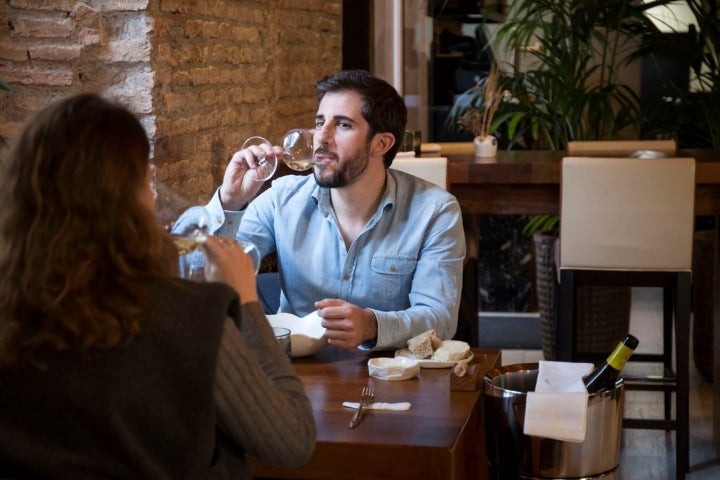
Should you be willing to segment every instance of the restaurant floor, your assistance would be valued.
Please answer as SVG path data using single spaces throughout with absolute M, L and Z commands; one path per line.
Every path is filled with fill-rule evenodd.
M 620 461 L 620 479 L 625 480 L 667 480 L 675 478 L 674 432 L 667 433 L 659 430 L 624 429 L 622 433 L 622 447 Z M 691 354 L 690 392 L 690 472 L 686 478 L 690 480 L 720 480 L 720 468 L 712 444 L 712 412 L 713 408 L 712 385 L 702 378 L 695 367 Z M 662 329 L 658 327 L 661 317 L 661 293 L 659 289 L 639 288 L 633 290 L 633 304 L 631 318 L 631 332 L 642 339 L 637 351 L 655 352 L 660 351 Z M 631 391 L 625 397 L 626 416 L 662 418 L 662 393 Z M 542 360 L 542 352 L 538 350 L 502 350 L 503 365 Z M 629 363 L 626 368 L 633 373 L 660 373 L 659 366 Z

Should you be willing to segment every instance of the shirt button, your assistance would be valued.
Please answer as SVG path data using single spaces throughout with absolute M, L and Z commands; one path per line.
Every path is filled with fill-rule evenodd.
M 347 274 L 343 274 L 343 278 L 342 276 L 343 281 L 345 281 L 349 280 L 349 275 Z
M 396 268 L 393 264 L 390 268 L 390 271 L 394 273 L 395 272 L 398 270 Z

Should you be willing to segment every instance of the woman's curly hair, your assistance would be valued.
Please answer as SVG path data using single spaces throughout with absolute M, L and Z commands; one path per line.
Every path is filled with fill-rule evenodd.
M 0 365 L 8 366 L 26 361 L 39 366 L 36 355 L 42 350 L 58 351 L 108 348 L 131 340 L 139 331 L 146 304 L 140 281 L 150 275 L 171 276 L 175 251 L 170 239 L 157 224 L 147 200 L 142 197 L 148 183 L 149 147 L 147 135 L 137 118 L 126 109 L 92 94 L 80 94 L 58 102 L 35 115 L 26 125 L 5 159 L 0 162 L 0 352 Z

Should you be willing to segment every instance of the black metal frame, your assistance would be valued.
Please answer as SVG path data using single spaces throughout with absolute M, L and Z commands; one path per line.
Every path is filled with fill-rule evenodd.
M 689 345 L 692 273 L 688 271 L 634 271 L 573 269 L 563 268 L 560 272 L 559 296 L 556 341 L 557 360 L 570 361 L 597 360 L 574 352 L 575 302 L 577 286 L 602 286 L 663 287 L 663 354 L 633 354 L 631 361 L 664 363 L 664 374 L 662 378 L 637 377 L 625 377 L 626 389 L 637 390 L 663 391 L 665 395 L 665 419 L 645 419 L 623 418 L 623 427 L 630 428 L 676 430 L 676 479 L 684 479 L 689 467 Z M 676 393 L 675 420 L 670 415 L 672 391 Z M 672 337 L 673 325 L 675 334 L 675 370 L 672 361 Z

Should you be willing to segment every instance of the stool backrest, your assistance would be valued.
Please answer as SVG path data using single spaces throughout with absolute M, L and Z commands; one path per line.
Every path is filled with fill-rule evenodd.
M 621 158 L 565 157 L 562 162 L 560 234 L 560 268 L 610 270 L 639 270 L 674 271 L 691 270 L 694 221 L 695 160 L 691 158 Z
M 396 157 L 393 162 L 390 168 L 406 172 L 435 184 L 447 190 L 447 178 L 448 160 L 444 157 Z

